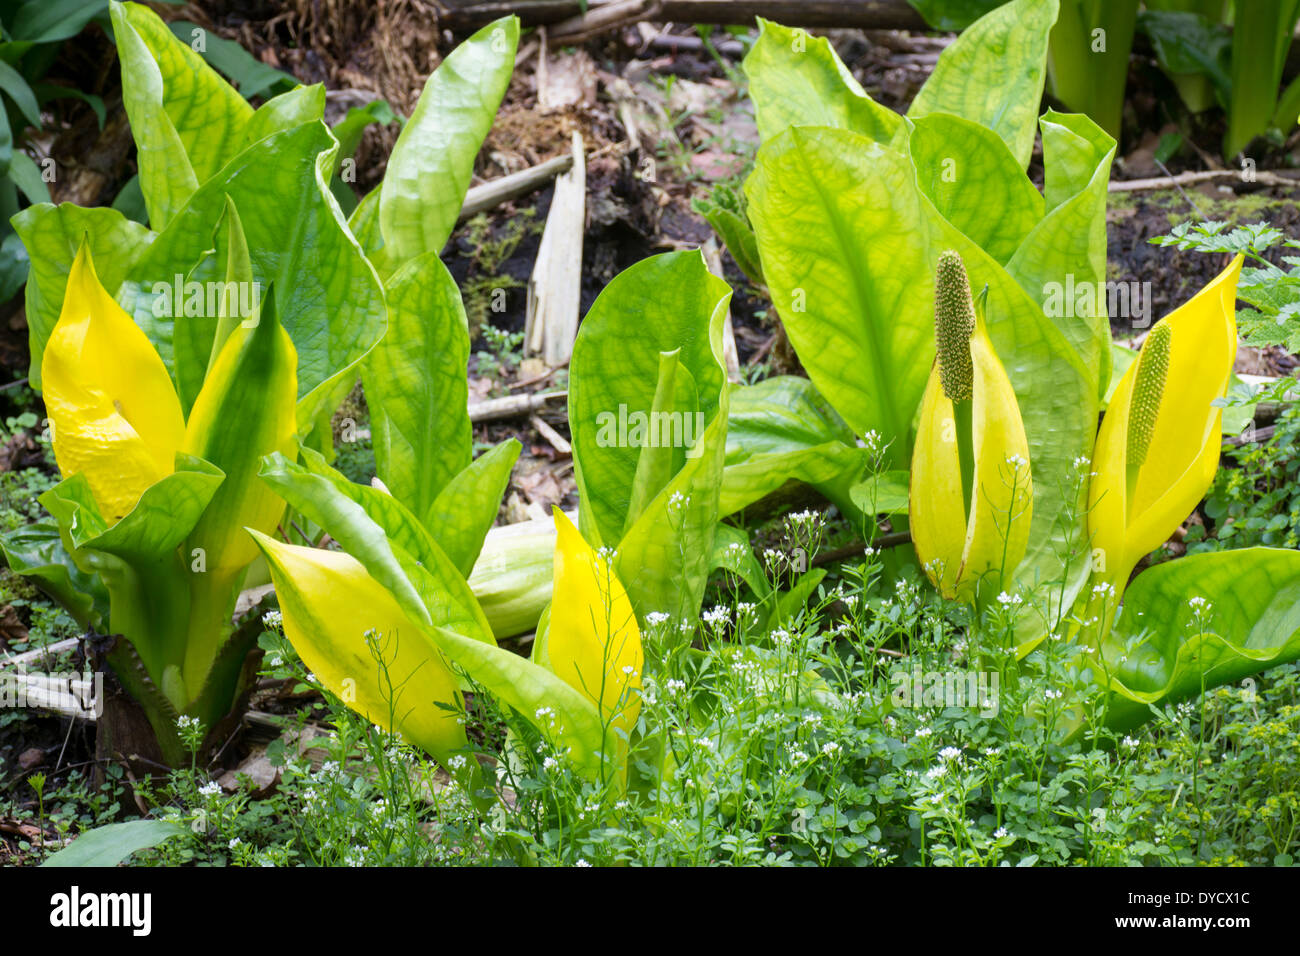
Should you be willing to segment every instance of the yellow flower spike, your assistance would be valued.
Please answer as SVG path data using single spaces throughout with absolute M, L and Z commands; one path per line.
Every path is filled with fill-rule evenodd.
M 1028 445 L 1013 388 L 989 338 L 982 315 L 975 311 L 961 258 L 948 251 L 940 257 L 936 289 L 936 340 L 940 351 L 924 391 L 910 477 L 912 537 L 918 558 L 934 586 L 946 597 L 967 601 L 986 600 L 1001 590 L 1026 552 L 1032 509 L 1032 487 Z M 969 462 L 963 464 L 963 444 Z
M 83 472 L 104 518 L 111 523 L 127 515 L 148 487 L 173 472 L 175 455 L 183 441 L 185 425 L 180 403 L 163 361 L 142 330 L 99 283 L 87 245 L 83 242 L 70 271 L 63 306 L 42 357 L 43 396 L 52 428 L 55 457 L 63 477 Z
M 1137 360 L 1132 363 L 1116 387 L 1100 427 L 1093 457 L 1094 476 L 1089 493 L 1089 528 L 1092 539 L 1095 593 L 1114 605 L 1139 559 L 1164 543 L 1194 509 L 1212 483 L 1220 455 L 1221 410 L 1211 403 L 1227 394 L 1236 353 L 1237 335 L 1235 316 L 1236 283 L 1244 260 L 1239 254 L 1221 274 L 1152 329 Z
M 546 656 L 554 673 L 600 706 L 603 719 L 628 733 L 639 715 L 641 675 L 644 661 L 639 628 L 630 600 L 605 555 L 596 553 L 558 507 L 553 511 L 557 534 L 554 558 L 554 588 L 546 642 Z
M 457 682 L 437 646 L 410 621 L 391 594 L 371 576 L 358 561 L 345 553 L 285 544 L 249 528 L 266 557 L 280 605 L 285 633 L 308 668 L 333 694 L 372 723 L 393 731 L 443 761 L 466 744 L 465 732 L 456 712 L 461 704 Z M 370 645 L 376 641 L 386 666 L 381 670 Z

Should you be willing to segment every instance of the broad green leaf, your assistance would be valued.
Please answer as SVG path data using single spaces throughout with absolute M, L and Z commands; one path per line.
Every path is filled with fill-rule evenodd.
M 1106 231 L 1105 214 L 1110 164 L 1115 152 L 1115 142 L 1086 116 L 1048 112 L 1040 121 L 1043 139 L 1047 215 L 1037 223 L 1007 264 L 1007 270 L 1054 321 L 1087 369 L 1095 370 L 1099 395 L 1104 393 L 1110 379 L 1110 339 L 1106 297 Z
M 73 475 L 41 495 L 40 501 L 56 519 L 69 524 L 71 541 L 78 550 L 105 552 L 128 562 L 148 562 L 175 550 L 199 520 L 224 478 L 221 471 L 208 463 L 184 454 L 177 454 L 178 469 L 146 490 L 135 507 L 120 520 L 109 526 L 99 512 L 83 474 Z
M 907 514 L 909 509 L 909 472 L 899 470 L 886 472 L 868 477 L 852 485 L 849 490 L 849 495 L 860 514 L 874 517 L 880 514 Z
M 1045 82 L 1048 36 L 1058 14 L 1058 0 L 1014 0 L 992 10 L 969 27 L 940 56 L 937 65 L 913 101 L 907 115 L 914 120 L 933 113 L 949 113 L 990 128 L 1005 141 L 1022 170 L 1028 166 L 1035 134 L 1035 126 Z
M 719 511 L 722 516 L 733 514 L 794 480 L 833 491 L 842 477 L 851 483 L 861 477 L 868 463 L 863 449 L 858 448 L 853 432 L 807 379 L 781 375 L 750 386 L 734 386 L 731 391 L 726 444 L 726 460 Z
M 362 363 L 362 378 L 371 415 L 377 474 L 395 497 L 423 519 L 450 480 L 471 463 L 472 431 L 467 409 L 468 391 L 466 372 L 470 346 L 467 320 L 457 285 L 440 258 L 436 249 L 409 261 L 384 283 L 388 310 L 388 331 Z
M 428 78 L 415 109 L 394 145 L 380 189 L 379 221 L 385 243 L 394 266 L 425 253 L 439 253 L 452 232 L 471 179 L 474 160 L 504 95 L 513 69 L 519 30 L 519 20 L 512 15 L 487 25 L 454 49 Z
M 469 577 L 479 557 L 485 537 L 495 521 L 515 463 L 522 447 L 516 439 L 510 438 L 486 452 L 450 480 L 434 501 L 424 518 L 423 524 L 464 577 Z
M 847 130 L 793 127 L 762 146 L 746 190 L 768 287 L 787 333 L 814 385 L 859 436 L 874 430 L 889 447 L 887 458 L 894 468 L 906 467 L 910 457 L 910 429 L 933 359 L 933 268 L 940 250 L 938 230 L 924 210 L 912 167 L 904 156 Z
M 310 471 L 278 454 L 266 457 L 261 476 L 294 508 L 329 534 L 366 568 L 367 572 L 389 591 L 413 622 L 454 628 L 477 640 L 493 642 L 491 628 L 461 574 L 407 508 L 389 494 L 351 482 L 327 466 L 319 455 L 305 449 L 303 455 L 311 460 Z M 411 568 L 420 566 L 422 573 L 413 578 Z
M 994 260 L 1005 265 L 1044 215 L 1044 200 L 1000 138 L 989 128 L 956 116 L 941 114 L 917 119 L 908 143 L 920 190 L 949 223 L 986 251 Z M 996 213 L 991 215 L 990 202 L 997 201 Z
M 1111 689 L 1107 721 L 1114 729 L 1130 728 L 1151 716 L 1147 704 L 1172 703 L 1198 695 L 1202 690 L 1241 680 L 1271 666 L 1300 658 L 1300 551 L 1268 548 L 1247 549 L 1192 555 L 1151 568 L 1139 574 L 1125 593 L 1120 617 L 1102 648 L 1102 664 L 1093 663 L 1094 678 Z M 1189 603 L 1197 597 L 1209 603 L 1209 609 L 1200 612 Z M 1208 623 L 1205 629 L 1196 626 L 1198 619 Z
M 252 107 L 186 44 L 177 39 L 155 13 L 137 3 L 111 3 L 115 38 L 122 66 L 123 100 L 137 145 L 141 182 L 153 229 L 163 230 L 199 186 L 215 175 L 243 146 L 244 129 L 254 113 Z
M 40 521 L 16 529 L 0 537 L 0 548 L 11 571 L 34 580 L 41 589 L 66 609 L 82 628 L 95 627 L 101 631 L 108 619 L 108 596 L 97 576 L 81 570 L 64 547 L 58 526 L 51 521 Z
M 725 450 L 727 391 L 722 354 L 721 325 L 729 298 L 728 286 L 710 273 L 697 252 L 654 256 L 624 271 L 601 293 L 582 323 L 571 360 L 569 407 L 583 534 L 594 546 L 618 547 L 615 571 L 627 587 L 638 616 L 658 610 L 680 617 L 697 612 L 708 570 Z M 677 408 L 665 418 L 652 419 L 662 353 L 674 351 L 694 390 L 688 408 Z M 638 467 L 643 453 L 672 452 L 672 467 L 656 473 L 674 475 L 663 487 L 637 492 Z M 637 501 L 654 493 L 626 534 L 627 515 Z M 674 405 L 685 399 L 674 387 Z
M 472 640 L 447 628 L 437 628 L 432 632 L 445 654 L 466 671 L 473 681 L 516 710 L 561 751 L 566 751 L 578 770 L 590 779 L 596 780 L 609 771 L 602 758 L 607 750 L 612 757 L 617 741 L 607 739 L 601 717 L 594 703 L 551 671 L 504 649 Z
M 323 404 L 382 334 L 386 324 L 384 298 L 376 275 L 348 230 L 324 183 L 336 145 L 324 124 L 318 121 L 276 133 L 243 151 L 219 174 L 203 185 L 134 264 L 117 297 L 145 330 L 170 368 L 174 361 L 172 342 L 176 317 L 184 317 L 176 302 L 175 277 L 179 272 L 192 281 L 216 281 L 225 269 L 210 256 L 213 230 L 229 200 L 246 213 L 241 217 L 254 275 L 264 291 L 273 282 L 279 319 L 289 334 L 298 353 L 298 426 L 304 434 Z M 182 309 L 190 309 L 191 295 L 182 288 Z M 204 266 L 190 274 L 196 262 Z M 269 166 L 266 156 L 277 157 Z
M 267 100 L 253 115 L 244 130 L 243 149 L 275 133 L 323 119 L 327 93 L 322 83 L 309 86 L 300 86 Z
M 66 202 L 58 206 L 43 203 L 29 207 L 14 217 L 13 224 L 31 259 L 31 272 L 26 288 L 26 314 L 31 359 L 29 381 L 33 390 L 41 390 L 41 361 L 45 346 L 61 312 L 68 276 L 83 237 L 87 240 L 99 280 L 110 294 L 115 294 L 135 261 L 155 237 L 147 228 L 129 220 L 116 210 L 100 207 L 88 209 Z
M 134 820 L 121 823 L 109 824 L 84 832 L 65 848 L 49 856 L 41 865 L 45 867 L 115 867 L 135 852 L 155 847 L 168 840 L 186 835 L 190 832 L 184 827 L 174 823 L 152 820 Z
M 880 142 L 889 142 L 900 126 L 901 118 L 892 111 L 872 100 L 844 65 L 825 38 L 812 36 L 802 29 L 793 29 L 760 18 L 761 34 L 743 62 L 761 140 L 767 141 L 791 126 L 826 126 L 853 130 Z

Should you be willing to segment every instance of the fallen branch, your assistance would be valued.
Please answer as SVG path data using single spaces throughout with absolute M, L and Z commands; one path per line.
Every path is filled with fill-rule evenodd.
M 866 540 L 860 540 L 853 543 L 828 551 L 819 552 L 811 562 L 813 566 L 818 566 L 855 557 L 861 557 L 868 546 Z M 877 537 L 871 546 L 878 550 L 900 546 L 912 542 L 910 532 L 904 531 L 885 534 Z
M 557 45 L 579 44 L 607 32 L 627 26 L 637 22 L 658 17 L 660 10 L 660 0 L 618 0 L 612 3 L 599 6 L 592 5 L 587 12 L 558 23 L 550 31 L 549 40 Z
M 548 401 L 567 398 L 567 389 L 553 392 L 507 396 L 469 404 L 469 417 L 473 423 L 508 418 L 533 413 L 545 407 Z
M 572 447 L 569 441 L 565 439 L 551 426 L 537 415 L 535 414 L 530 417 L 530 422 L 534 427 L 552 446 L 558 453 L 567 455 L 572 453 Z
M 573 155 L 563 155 L 528 168 L 482 184 L 469 189 L 458 219 L 463 220 L 540 188 L 557 176 L 569 170 L 573 163 Z
M 927 31 L 928 27 L 921 15 L 905 0 L 660 0 L 657 19 L 671 22 L 753 26 L 758 16 L 792 26 L 831 28 L 850 28 Z M 583 13 L 580 0 L 438 0 L 440 23 L 456 31 L 475 29 L 503 16 L 517 13 L 526 26 L 556 23 Z M 621 0 L 588 0 L 587 11 L 590 15 Z
M 1107 187 L 1109 192 L 1122 192 L 1174 188 L 1191 184 L 1219 179 L 1242 178 L 1243 170 L 1208 170 L 1186 172 L 1173 176 L 1167 176 L 1130 180 L 1112 180 Z M 1255 171 L 1252 179 L 1242 181 L 1268 185 L 1279 185 L 1293 187 L 1300 185 L 1300 180 L 1265 171 Z

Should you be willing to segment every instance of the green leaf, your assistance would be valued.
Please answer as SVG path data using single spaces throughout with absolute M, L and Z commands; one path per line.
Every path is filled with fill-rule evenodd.
M 214 227 L 225 211 L 228 199 L 247 213 L 241 218 L 254 274 L 264 289 L 274 283 L 278 318 L 289 333 L 298 354 L 299 428 L 305 434 L 325 401 L 337 390 L 340 380 L 354 376 L 356 364 L 381 336 L 387 323 L 382 288 L 345 224 L 324 183 L 335 144 L 324 124 L 318 121 L 276 133 L 245 150 L 220 173 L 203 185 L 134 264 L 116 297 L 147 333 L 169 368 L 175 367 L 172 341 L 177 313 L 175 275 L 194 281 L 217 281 L 225 267 L 206 253 L 212 248 Z
M 177 39 L 155 13 L 137 3 L 111 3 L 115 37 L 122 66 L 123 100 L 137 145 L 141 183 L 153 229 L 164 229 L 198 187 L 214 176 L 242 148 L 244 131 L 253 114 L 252 107 L 186 44 Z
M 902 124 L 899 116 L 870 98 L 835 53 L 828 40 L 760 18 L 761 34 L 743 62 L 761 140 L 768 141 L 792 125 L 827 126 L 853 130 L 880 142 L 889 142 Z
M 1234 5 L 1231 69 L 1231 90 L 1228 108 L 1228 127 L 1224 140 L 1224 158 L 1231 159 L 1247 146 L 1253 138 L 1265 131 L 1274 112 L 1286 58 L 1300 13 L 1300 0 L 1253 0 Z M 1295 118 L 1288 117 L 1288 128 Z
M 0 548 L 11 571 L 33 579 L 42 590 L 66 609 L 82 629 L 93 626 L 101 630 L 108 617 L 108 596 L 102 584 L 94 574 L 88 574 L 77 565 L 65 548 L 57 525 L 49 521 L 41 521 L 12 530 L 0 538 Z
M 739 528 L 720 523 L 715 534 L 711 561 L 712 569 L 723 569 L 734 574 L 746 583 L 760 599 L 766 598 L 772 591 L 763 569 L 753 552 L 748 534 Z
M 0 59 L 0 88 L 13 102 L 25 119 L 33 126 L 39 128 L 41 124 L 40 110 L 34 93 L 24 76 L 7 63 Z
M 940 55 L 937 65 L 913 101 L 907 115 L 914 120 L 933 113 L 951 113 L 992 129 L 1006 142 L 1021 169 L 1028 167 L 1035 134 L 1035 126 L 1045 82 L 1048 36 L 1058 14 L 1058 0 L 1014 0 L 996 8 L 977 21 Z
M 8 32 L 14 40 L 24 44 L 51 43 L 70 38 L 80 32 L 89 21 L 103 11 L 104 3 L 97 0 L 30 0 L 19 7 L 8 27 Z
M 344 118 L 332 127 L 332 132 L 340 144 L 339 156 L 340 161 L 353 155 L 358 147 L 366 127 L 374 123 L 386 126 L 399 120 L 387 100 L 376 99 L 361 107 L 350 108 Z
M 377 474 L 393 495 L 420 517 L 425 517 L 448 482 L 470 464 L 472 453 L 472 429 L 468 414 L 468 387 L 466 373 L 470 345 L 467 319 L 456 283 L 434 250 L 409 261 L 385 282 L 389 330 L 362 363 L 362 378 L 371 415 Z
M 854 433 L 807 379 L 781 375 L 750 386 L 734 386 L 731 391 L 726 444 L 726 459 L 719 510 L 721 516 L 731 515 L 795 480 L 834 492 L 843 478 L 850 484 L 861 476 L 868 464 L 864 449 L 858 449 Z
M 39 204 L 27 208 L 14 217 L 13 224 L 32 261 L 30 277 L 26 287 L 26 314 L 31 359 L 29 378 L 32 389 L 41 389 L 40 367 L 44 348 L 61 311 L 69 272 L 83 237 L 87 237 L 100 281 L 109 292 L 116 290 L 141 252 L 154 238 L 147 228 L 129 220 L 115 209 L 82 207 L 67 203 L 58 206 Z
M 20 151 L 12 154 L 9 177 L 31 204 L 49 203 L 51 199 L 48 187 L 36 163 L 25 153 Z
M 1143 571 L 1125 592 L 1120 617 L 1102 648 L 1103 665 L 1093 664 L 1094 677 L 1109 689 L 1107 721 L 1114 729 L 1127 729 L 1150 717 L 1149 704 L 1166 704 L 1196 696 L 1203 690 L 1240 680 L 1272 666 L 1300 658 L 1300 551 L 1259 547 L 1187 556 Z M 1210 626 L 1201 632 L 1194 609 L 1188 602 L 1201 597 L 1212 606 L 1203 616 Z
M 275 133 L 323 119 L 326 102 L 326 92 L 322 83 L 309 86 L 300 86 L 270 99 L 257 109 L 244 130 L 243 148 L 246 148 Z
M 170 839 L 187 835 L 189 831 L 180 825 L 164 821 L 146 820 L 134 820 L 121 823 L 109 824 L 84 832 L 65 848 L 51 855 L 41 865 L 45 867 L 115 867 L 135 852 L 155 847 Z
M 921 14 L 932 29 L 939 31 L 960 31 L 965 29 L 981 17 L 1002 4 L 1005 0 L 908 0 L 909 4 Z
M 456 222 L 472 175 L 474 160 L 507 88 L 513 67 L 519 31 L 519 20 L 512 15 L 489 24 L 454 49 L 428 78 L 417 105 L 394 145 L 380 189 L 379 224 L 393 267 L 417 256 L 441 252 Z
M 684 252 L 651 257 L 629 268 L 611 282 L 593 304 L 581 326 L 571 362 L 569 405 L 582 531 L 590 542 L 617 547 L 616 570 L 639 616 L 661 610 L 681 619 L 698 611 L 712 551 L 725 449 L 727 397 L 721 325 L 730 296 L 726 284 L 709 272 L 700 254 Z M 675 351 L 682 370 L 689 375 L 690 392 L 674 390 L 672 415 L 656 421 L 649 418 L 656 401 L 661 355 Z M 641 491 L 637 487 L 640 460 L 646 455 L 672 454 L 670 467 L 654 469 L 655 479 L 643 474 Z M 645 505 L 626 534 L 629 511 Z M 660 488 L 652 487 L 668 474 L 673 477 Z
M 693 209 L 703 215 L 722 241 L 740 269 L 754 283 L 760 285 L 764 283 L 755 235 L 752 228 L 743 214 L 712 202 L 696 199 L 692 204 Z
M 1087 369 L 1095 370 L 1098 394 L 1104 394 L 1110 380 L 1110 333 L 1105 296 L 1106 268 L 1106 207 L 1109 170 L 1116 148 L 1116 142 L 1086 116 L 1049 111 L 1041 119 L 1046 176 L 1045 191 L 1048 214 L 1036 223 L 1007 265 L 1007 270 L 1055 323 Z M 1077 290 L 1088 286 L 1097 291 L 1092 308 L 1069 293 L 1071 287 Z
M 381 491 L 352 483 L 325 463 L 320 455 L 304 448 L 303 455 L 310 463 L 306 469 L 277 454 L 266 457 L 261 475 L 294 509 L 322 528 L 365 567 L 368 573 L 391 593 L 414 623 L 454 628 L 477 640 L 493 643 L 491 628 L 461 574 L 415 517 L 399 501 Z M 423 569 L 421 574 L 411 570 L 414 566 Z
M 847 130 L 793 127 L 762 146 L 745 190 L 769 289 L 790 340 L 815 386 L 859 436 L 875 430 L 890 446 L 887 459 L 894 468 L 906 468 L 910 459 L 912 417 L 919 403 L 933 355 L 933 270 L 939 251 L 939 231 L 923 207 L 912 166 L 903 155 Z
M 608 740 L 600 714 L 592 701 L 551 671 L 504 649 L 467 638 L 447 628 L 435 628 L 432 633 L 445 654 L 463 668 L 473 680 L 515 710 L 574 762 L 576 768 L 590 780 L 600 779 L 606 751 L 611 758 L 618 748 L 617 740 Z
M 485 537 L 495 521 L 515 463 L 522 447 L 517 439 L 510 438 L 486 452 L 451 479 L 439 494 L 424 517 L 423 524 L 438 541 L 443 551 L 464 577 L 469 577 L 479 557 Z
M 112 555 L 128 563 L 147 563 L 175 550 L 199 520 L 225 476 L 219 468 L 191 456 L 178 454 L 176 471 L 147 488 L 134 508 L 119 521 L 109 526 L 98 512 L 83 473 L 74 474 L 40 496 L 40 502 L 61 522 L 69 520 L 71 541 L 78 550 L 97 551 Z
M 14 297 L 27 280 L 30 270 L 30 261 L 25 247 L 16 232 L 9 232 L 0 243 L 0 302 L 7 302 Z
M 1044 215 L 1044 200 L 1000 138 L 989 128 L 956 116 L 934 115 L 917 120 L 908 143 L 920 190 L 946 220 L 1001 264 L 1006 264 Z M 991 216 L 989 206 L 992 197 L 997 197 L 997 214 Z
M 171 31 L 180 41 L 191 48 L 197 34 L 202 36 L 205 49 L 201 53 L 202 58 L 237 86 L 241 95 L 247 100 L 262 95 L 276 87 L 297 86 L 297 79 L 260 61 L 236 42 L 222 37 L 185 20 L 173 20 L 168 25 Z
M 1113 138 L 1119 139 L 1129 62 L 1139 5 L 1138 0 L 1066 0 L 1060 6 L 1060 15 L 1051 34 L 1048 52 L 1049 87 L 1053 95 L 1072 111 L 1088 115 Z

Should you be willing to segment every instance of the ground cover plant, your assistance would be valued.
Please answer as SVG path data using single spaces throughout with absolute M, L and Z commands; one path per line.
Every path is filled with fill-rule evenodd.
M 472 416 L 471 325 L 444 252 L 520 53 L 520 20 L 508 16 L 473 31 L 429 74 L 374 187 L 351 208 L 337 175 L 367 118 L 327 125 L 324 86 L 292 86 L 253 106 L 146 6 L 109 4 L 147 222 L 110 208 L 36 203 L 13 218 L 33 265 L 26 296 L 30 386 L 45 406 L 5 423 L 51 457 L 58 475 L 1 473 L 8 494 L 39 497 L 3 511 L 6 601 L 21 610 L 40 590 L 66 612 L 41 621 L 45 641 L 77 635 L 113 676 L 111 707 L 96 722 L 97 776 L 29 774 L 0 796 L 0 816 L 34 799 L 39 823 L 20 845 L 23 862 L 258 865 L 1292 865 L 1299 836 L 1296 734 L 1300 607 L 1292 381 L 1248 389 L 1237 374 L 1239 344 L 1295 350 L 1294 258 L 1282 229 L 1183 223 L 1148 249 L 1212 256 L 1211 279 L 1152 318 L 1133 349 L 1113 343 L 1106 294 L 1108 189 L 1117 140 L 1089 116 L 1040 108 L 1049 77 L 1080 70 L 1054 52 L 1065 1 L 1015 0 L 972 18 L 901 113 L 870 96 L 826 38 L 764 20 L 746 37 L 743 74 L 758 140 L 751 168 L 697 207 L 725 242 L 742 278 L 730 284 L 697 248 L 641 256 L 603 282 L 585 310 L 564 373 L 575 517 L 556 506 L 533 534 L 491 539 L 527 443 L 500 431 L 484 442 Z M 751 290 L 764 297 L 802 372 L 741 384 L 729 311 Z M 254 761 L 221 775 L 254 693 L 277 687 L 286 699 Z M 374 467 L 337 436 L 362 394 Z M 1277 410 L 1274 431 L 1224 448 L 1224 438 L 1266 405 Z

